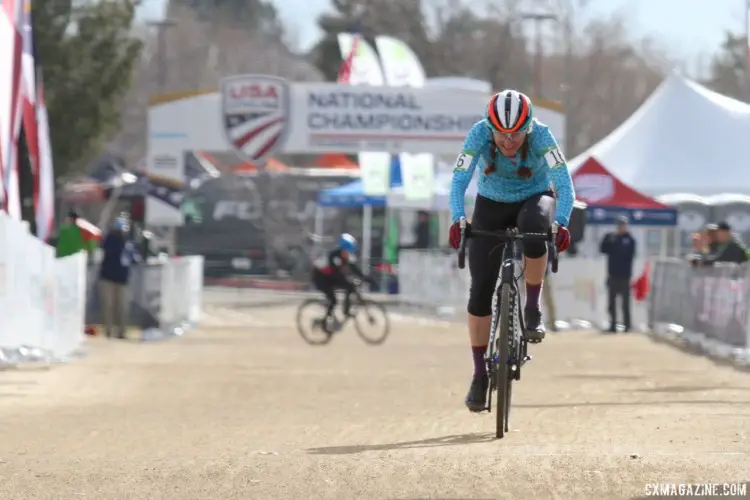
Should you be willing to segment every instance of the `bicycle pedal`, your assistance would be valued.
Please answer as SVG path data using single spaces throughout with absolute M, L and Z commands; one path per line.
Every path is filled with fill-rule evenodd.
M 523 361 L 524 362 L 530 361 L 532 358 L 533 357 L 529 355 L 525 355 L 527 356 L 524 356 Z

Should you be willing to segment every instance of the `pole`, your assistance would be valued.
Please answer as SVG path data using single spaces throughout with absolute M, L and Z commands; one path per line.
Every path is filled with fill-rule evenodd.
M 541 99 L 543 90 L 542 85 L 542 66 L 543 54 L 542 31 L 542 23 L 545 21 L 557 21 L 557 16 L 550 13 L 521 13 L 521 20 L 525 20 L 533 21 L 535 26 L 535 63 L 533 83 L 534 91 L 534 99 Z
M 535 56 L 534 87 L 534 94 L 537 99 L 542 97 L 542 50 L 543 52 L 541 33 L 541 26 L 542 20 L 538 17 L 534 19 L 535 29 L 535 36 L 536 40 Z
M 164 19 L 159 21 L 151 21 L 146 23 L 156 29 L 157 41 L 157 49 L 156 53 L 157 67 L 157 90 L 158 94 L 162 94 L 166 92 L 167 86 L 167 56 L 166 29 L 175 26 L 175 22 L 168 19 Z M 176 255 L 176 231 L 175 227 L 168 227 L 166 237 L 167 252 L 171 256 Z

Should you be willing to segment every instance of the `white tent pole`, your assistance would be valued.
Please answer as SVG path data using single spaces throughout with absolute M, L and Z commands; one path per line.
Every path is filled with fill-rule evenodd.
M 312 239 L 313 241 L 313 256 L 317 256 L 319 251 L 322 246 L 322 241 L 324 225 L 324 216 L 323 207 L 316 205 L 314 223 L 314 234 Z

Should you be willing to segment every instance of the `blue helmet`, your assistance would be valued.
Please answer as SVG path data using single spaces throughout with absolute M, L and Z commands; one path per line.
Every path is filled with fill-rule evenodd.
M 352 235 L 347 233 L 342 233 L 339 238 L 339 248 L 346 251 L 350 253 L 356 253 L 358 248 L 358 244 L 356 239 Z

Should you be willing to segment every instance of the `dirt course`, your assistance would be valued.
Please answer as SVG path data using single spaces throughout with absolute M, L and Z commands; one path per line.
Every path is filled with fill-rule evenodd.
M 723 482 L 744 483 L 750 479 L 750 376 L 651 341 L 639 334 L 610 337 L 585 332 L 554 334 L 532 351 L 533 357 L 515 390 L 510 435 L 501 441 L 493 441 L 494 414 L 471 415 L 462 404 L 472 365 L 463 326 L 396 317 L 392 335 L 383 347 L 368 347 L 349 330 L 324 348 L 303 344 L 293 328 L 293 307 L 232 311 L 213 310 L 200 331 L 163 343 L 88 341 L 88 356 L 73 363 L 40 370 L 23 369 L 0 372 L 0 499 L 133 499 L 156 500 L 338 499 L 641 498 L 651 492 L 649 483 Z

